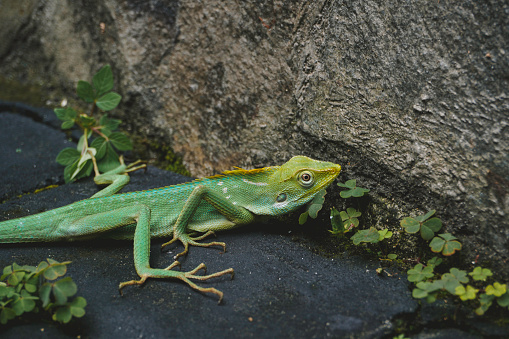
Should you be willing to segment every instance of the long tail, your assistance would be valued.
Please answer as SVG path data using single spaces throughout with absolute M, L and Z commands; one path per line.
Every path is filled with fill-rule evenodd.
M 42 213 L 21 218 L 9 220 L 0 223 L 0 243 L 12 243 L 31 242 L 52 241 L 59 240 L 54 237 L 54 232 L 53 231 L 58 222 L 54 217 L 53 211 L 48 211 Z

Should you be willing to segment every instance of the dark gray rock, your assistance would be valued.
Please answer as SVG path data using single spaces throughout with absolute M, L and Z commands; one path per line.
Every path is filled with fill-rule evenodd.
M 171 337 L 301 337 L 379 337 L 392 331 L 391 319 L 399 314 L 415 312 L 417 303 L 412 299 L 405 279 L 381 277 L 376 274 L 377 262 L 354 257 L 325 258 L 313 253 L 305 246 L 293 241 L 286 228 L 276 223 L 254 225 L 218 235 L 218 239 L 227 243 L 227 252 L 222 254 L 216 249 L 192 248 L 189 255 L 183 260 L 183 269 L 190 270 L 203 261 L 207 264 L 209 273 L 234 266 L 236 279 L 220 278 L 201 284 L 215 287 L 225 292 L 224 305 L 218 306 L 216 297 L 201 295 L 183 284 L 175 281 L 151 280 L 141 287 L 127 287 L 122 298 L 118 293 L 119 282 L 137 278 L 133 263 L 131 242 L 104 240 L 67 243 L 19 244 L 0 244 L 0 269 L 12 263 L 35 265 L 47 258 L 63 261 L 70 260 L 68 273 L 79 286 L 78 295 L 85 297 L 88 303 L 85 317 L 73 320 L 69 325 L 59 325 L 50 321 L 40 313 L 25 320 L 17 320 L 0 327 L 0 337 L 5 338 L 36 337 Z M 1 137 L 0 159 L 17 169 L 2 172 L 2 188 L 11 183 L 22 186 L 26 194 L 18 197 L 19 192 L 13 188 L 4 193 L 5 202 L 0 205 L 0 221 L 44 211 L 87 198 L 98 190 L 91 179 L 65 185 L 60 181 L 58 187 L 34 193 L 40 182 L 61 177 L 62 167 L 54 166 L 54 156 L 46 154 L 48 149 L 57 150 L 65 144 L 66 137 L 57 130 L 23 116 L 4 112 L 0 114 Z M 145 172 L 133 173 L 131 182 L 123 191 L 146 189 L 180 183 L 191 179 L 175 174 L 151 167 Z M 155 240 L 152 246 L 151 262 L 154 267 L 166 267 L 179 247 L 163 254 L 160 249 L 163 240 Z M 22 156 L 14 151 L 18 147 L 22 147 Z

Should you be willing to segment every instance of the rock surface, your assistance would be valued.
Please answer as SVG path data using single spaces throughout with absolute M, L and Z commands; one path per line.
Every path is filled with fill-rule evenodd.
M 117 113 L 127 124 L 132 133 L 168 144 L 180 155 L 193 175 L 210 174 L 236 166 L 255 167 L 282 163 L 293 155 L 302 154 L 343 164 L 345 179 L 356 178 L 372 190 L 369 211 L 389 210 L 391 220 L 436 209 L 449 230 L 462 240 L 464 261 L 487 263 L 504 278 L 509 280 L 509 117 L 509 58 L 506 50 L 509 40 L 509 3 L 497 1 L 427 2 L 409 1 L 387 4 L 374 1 L 206 1 L 152 1 L 148 2 L 103 0 L 70 2 L 25 0 L 20 2 L 1 2 L 0 21 L 8 30 L 1 31 L 0 72 L 10 81 L 63 89 L 71 101 L 75 81 L 88 78 L 105 63 L 111 63 L 124 101 Z M 366 223 L 378 226 L 385 222 L 375 213 L 366 213 L 373 216 Z
M 227 252 L 222 254 L 217 249 L 192 247 L 189 254 L 182 260 L 183 269 L 191 269 L 205 261 L 210 273 L 232 266 L 235 270 L 235 279 L 219 278 L 200 285 L 213 286 L 225 293 L 224 304 L 218 307 L 216 298 L 202 295 L 175 281 L 150 280 L 142 287 L 127 287 L 122 297 L 118 293 L 118 283 L 136 278 L 132 256 L 132 243 L 128 241 L 87 241 L 70 243 L 20 244 L 0 244 L 0 269 L 12 263 L 35 265 L 46 258 L 73 262 L 68 267 L 68 273 L 78 286 L 78 294 L 87 300 L 86 315 L 66 325 L 59 325 L 50 321 L 40 313 L 23 320 L 10 321 L 6 326 L 0 324 L 0 338 L 36 337 L 67 338 L 105 338 L 218 337 L 367 338 L 394 337 L 406 323 L 407 335 L 415 334 L 417 338 L 479 338 L 483 336 L 509 336 L 509 328 L 493 325 L 481 318 L 475 320 L 459 317 L 455 325 L 446 320 L 458 314 L 458 308 L 441 303 L 424 306 L 420 313 L 417 301 L 412 299 L 406 277 L 396 270 L 390 268 L 391 276 L 375 274 L 380 262 L 347 255 L 325 258 L 314 253 L 305 239 L 311 231 L 308 226 L 270 224 L 253 225 L 218 234 L 218 240 L 227 242 Z M 65 145 L 71 147 L 69 140 L 60 130 L 51 111 L 46 109 L 32 109 L 24 105 L 0 102 L 0 157 L 10 168 L 1 172 L 3 202 L 0 206 L 0 221 L 41 212 L 87 198 L 99 190 L 91 180 L 63 185 L 62 167 L 54 167 L 54 151 Z M 131 183 L 122 191 L 141 190 L 184 182 L 191 179 L 150 166 L 146 173 L 136 172 L 131 175 Z M 180 247 L 166 253 L 159 250 L 163 239 L 152 241 L 151 264 L 155 267 L 166 267 Z M 27 184 L 8 185 L 20 181 L 21 176 Z M 56 184 L 61 185 L 55 188 L 46 186 Z

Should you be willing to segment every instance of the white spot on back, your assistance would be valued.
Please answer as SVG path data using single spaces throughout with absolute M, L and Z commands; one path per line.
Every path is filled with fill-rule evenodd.
M 246 179 L 242 179 L 243 182 L 254 185 L 259 186 L 267 186 L 268 184 L 269 183 L 257 182 L 253 182 Z
M 223 184 L 222 180 L 220 183 L 219 181 L 217 185 L 222 186 L 220 185 L 224 185 Z
M 227 187 L 225 187 L 222 189 L 223 193 L 227 193 Z

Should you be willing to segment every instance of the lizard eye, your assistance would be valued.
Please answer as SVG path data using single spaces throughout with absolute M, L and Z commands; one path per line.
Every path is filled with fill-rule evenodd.
M 307 187 L 312 185 L 314 180 L 313 179 L 313 174 L 307 171 L 303 171 L 299 176 L 299 180 L 302 185 Z

